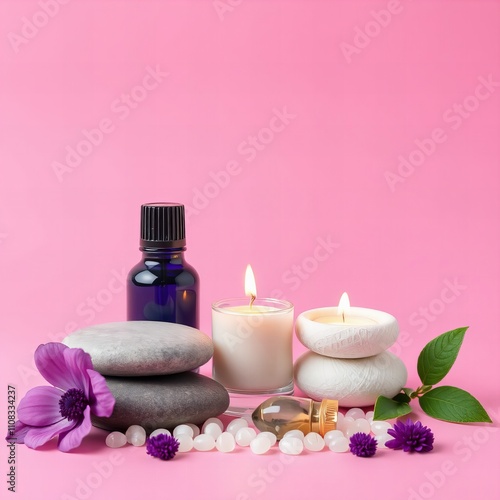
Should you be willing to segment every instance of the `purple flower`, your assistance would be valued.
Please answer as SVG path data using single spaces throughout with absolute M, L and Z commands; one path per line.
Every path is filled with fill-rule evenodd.
M 393 439 L 386 442 L 384 446 L 397 450 L 402 449 L 406 452 L 410 452 L 414 451 L 419 452 L 427 452 L 433 450 L 434 435 L 428 427 L 422 425 L 420 421 L 413 423 L 409 418 L 406 423 L 398 422 L 394 425 L 394 429 L 390 429 L 386 432 L 395 439 Z
M 70 348 L 60 343 L 48 343 L 38 347 L 34 355 L 35 363 L 42 376 L 55 387 L 41 386 L 29 390 L 18 406 L 18 420 L 13 434 L 9 433 L 6 439 L 11 442 L 24 443 L 30 448 L 36 448 L 44 444 L 59 434 L 58 449 L 65 452 L 79 446 L 82 440 L 91 430 L 90 413 L 102 417 L 109 417 L 113 410 L 115 401 L 102 376 L 93 369 L 90 355 L 81 349 Z
M 373 437 L 368 434 L 359 432 L 354 434 L 350 438 L 350 445 L 349 445 L 351 453 L 359 457 L 369 457 L 373 456 L 376 452 L 377 446 L 377 441 Z
M 148 438 L 146 444 L 147 450 L 147 454 L 160 459 L 165 460 L 169 460 L 173 458 L 176 454 L 178 450 L 179 446 L 179 441 L 173 437 L 169 435 L 165 434 L 158 434 L 158 435 Z

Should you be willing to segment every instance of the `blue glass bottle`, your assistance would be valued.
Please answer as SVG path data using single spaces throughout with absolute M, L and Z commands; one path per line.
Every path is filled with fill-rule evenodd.
M 199 329 L 199 276 L 195 269 L 184 260 L 185 242 L 185 221 L 184 206 L 177 203 L 149 203 L 141 206 L 141 244 L 140 249 L 143 253 L 143 259 L 129 271 L 127 283 L 127 320 L 136 320 L 162 321 L 182 324 Z

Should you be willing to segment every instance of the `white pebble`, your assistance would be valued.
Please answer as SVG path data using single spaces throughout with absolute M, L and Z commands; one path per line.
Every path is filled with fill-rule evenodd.
M 329 446 L 329 449 L 334 452 L 342 453 L 343 452 L 347 452 L 349 449 L 349 440 L 345 437 L 338 437 L 331 442 Z
M 365 433 L 366 434 L 370 434 L 371 430 L 371 427 L 369 422 L 364 418 L 360 418 L 356 420 L 354 425 L 357 430 L 357 432 Z
M 329 431 L 325 434 L 324 439 L 326 446 L 330 446 L 331 442 L 335 439 L 339 437 L 345 437 L 342 431 L 341 431 L 337 429 L 335 430 Z
M 170 431 L 166 429 L 162 428 L 161 428 L 154 430 L 150 435 L 150 437 L 153 437 L 159 434 L 165 434 L 169 436 L 171 435 Z
M 232 433 L 230 434 L 236 435 L 239 429 L 248 427 L 248 421 L 242 418 L 237 418 L 230 422 L 227 427 L 226 431 Z
M 385 421 L 373 421 L 371 424 L 371 428 L 372 432 L 376 435 L 383 434 L 387 433 L 387 430 L 392 429 L 392 427 L 390 423 Z
M 269 440 L 266 436 L 262 436 L 260 435 L 256 437 L 250 442 L 250 446 L 251 450 L 254 454 L 259 454 L 257 455 L 268 453 L 266 452 L 270 450 L 271 444 Z
M 302 453 L 304 446 L 303 441 L 298 438 L 294 437 L 287 437 L 289 438 L 284 438 L 280 440 L 279 445 L 280 452 L 290 455 L 298 455 Z
M 276 435 L 268 431 L 265 431 L 258 434 L 258 437 L 263 436 L 261 437 L 266 437 L 270 442 L 270 446 L 274 446 L 276 443 L 277 439 Z
M 205 434 L 211 435 L 215 440 L 222 434 L 222 430 L 221 429 L 217 424 L 212 422 L 208 424 L 205 428 L 204 433 Z
M 373 411 L 368 411 L 365 416 L 366 419 L 371 423 L 373 421 L 374 413 Z
M 181 435 L 175 438 L 179 443 L 179 447 L 178 451 L 181 452 L 188 452 L 192 450 L 194 445 L 194 442 L 192 437 L 191 437 L 187 434 L 181 434 Z
M 197 425 L 189 423 L 185 425 L 187 425 L 193 429 L 193 438 L 199 435 L 200 435 L 200 429 Z
M 216 441 L 216 447 L 218 451 L 225 453 L 232 452 L 235 448 L 235 438 L 231 433 L 227 432 L 222 432 L 218 437 Z
M 358 419 L 365 418 L 365 414 L 363 410 L 360 408 L 351 408 L 346 412 L 345 416 L 353 418 L 354 420 Z
M 345 437 L 349 438 L 354 434 L 361 431 L 358 430 L 358 425 L 355 420 L 351 422 L 349 422 L 347 428 L 344 433 Z
M 198 451 L 208 451 L 212 450 L 215 446 L 215 440 L 212 435 L 204 434 L 200 434 L 200 435 L 195 438 L 194 438 L 193 442 L 194 444 L 194 448 Z
M 111 448 L 118 448 L 123 446 L 127 444 L 127 439 L 126 435 L 120 432 L 111 432 L 106 438 L 106 445 Z
M 380 435 L 376 435 L 375 438 L 377 442 L 379 447 L 386 447 L 385 445 L 388 440 L 394 439 L 393 437 L 387 434 L 378 434 Z
M 252 428 L 247 427 L 243 427 L 237 430 L 235 437 L 236 443 L 240 446 L 249 446 L 250 442 L 256 437 L 256 431 Z
M 303 441 L 304 442 L 304 446 L 307 450 L 316 452 L 324 449 L 325 443 L 324 439 L 318 433 L 314 432 L 309 432 L 305 437 Z
M 343 414 L 339 411 L 337 414 L 336 429 L 339 429 L 339 426 L 340 424 L 344 419 L 345 418 Z
M 127 442 L 135 446 L 144 446 L 146 439 L 146 433 L 145 429 L 141 426 L 137 425 L 131 425 L 126 432 Z
M 298 438 L 299 439 L 303 441 L 304 439 L 304 433 L 301 431 L 296 429 L 288 431 L 284 434 L 283 438 L 292 437 Z
M 345 435 L 347 430 L 352 423 L 354 423 L 354 419 L 351 417 L 344 417 L 340 422 L 339 424 L 337 421 L 337 429 L 342 431 Z
M 193 438 L 194 433 L 193 429 L 190 426 L 183 424 L 176 426 L 173 431 L 173 436 L 177 438 L 178 436 L 183 435 L 188 435 Z
M 220 427 L 222 431 L 224 430 L 224 426 L 221 420 L 217 418 L 212 417 L 212 418 L 207 419 L 204 423 L 202 427 L 201 432 L 204 433 L 206 426 L 211 423 L 215 423 Z

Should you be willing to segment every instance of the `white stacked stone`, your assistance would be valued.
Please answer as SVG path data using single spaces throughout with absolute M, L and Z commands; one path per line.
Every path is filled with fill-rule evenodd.
M 400 358 L 386 350 L 394 344 L 399 334 L 399 327 L 395 318 L 387 313 L 364 309 L 372 314 L 366 325 L 337 323 L 332 324 L 315 321 L 314 314 L 318 314 L 318 310 L 303 312 L 297 319 L 295 327 L 297 337 L 309 350 L 295 362 L 295 382 L 304 393 L 315 400 L 328 399 L 338 400 L 340 406 L 349 408 L 373 405 L 380 394 L 392 399 L 405 385 L 407 380 L 407 370 Z

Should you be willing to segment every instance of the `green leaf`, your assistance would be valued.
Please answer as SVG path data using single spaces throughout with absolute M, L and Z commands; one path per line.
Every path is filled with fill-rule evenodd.
M 411 396 L 414 391 L 412 388 L 403 388 L 402 390 L 407 396 L 411 398 Z
M 486 411 L 476 398 L 469 393 L 461 389 L 450 386 L 441 386 L 431 390 L 423 395 L 419 399 L 420 405 L 423 411 L 430 416 L 444 421 L 461 423 L 468 422 L 492 422 Z
M 437 337 L 426 345 L 421 352 L 418 359 L 417 368 L 419 376 L 423 384 L 428 385 L 434 385 L 443 379 L 452 367 L 456 359 L 466 331 L 469 327 L 463 327 L 445 333 Z
M 432 385 L 422 385 L 419 389 L 419 393 L 422 394 L 423 394 L 431 390 L 432 389 Z
M 411 400 L 411 398 L 406 394 L 404 393 L 400 393 L 398 394 L 392 398 L 393 401 L 405 403 L 409 403 Z
M 375 404 L 373 420 L 385 420 L 405 415 L 411 412 L 412 410 L 408 403 L 404 402 L 398 402 L 383 396 L 379 396 Z

